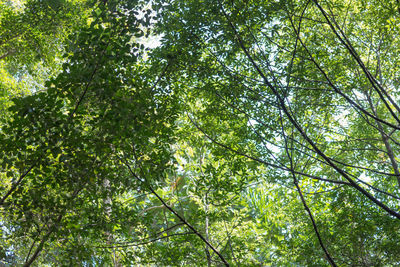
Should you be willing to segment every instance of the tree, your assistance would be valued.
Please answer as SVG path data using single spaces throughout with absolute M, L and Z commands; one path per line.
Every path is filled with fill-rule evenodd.
M 25 96 L 17 94 L 11 86 L 4 86 L 4 118 L 0 123 L 1 169 L 1 251 L 6 264 L 62 265 L 195 265 L 206 266 L 219 265 L 384 266 L 399 264 L 399 202 L 400 174 L 398 163 L 399 141 L 398 41 L 400 7 L 396 1 L 232 1 L 155 1 L 151 3 L 107 0 L 82 2 L 68 1 L 28 1 L 22 9 L 8 6 L 0 17 L 2 25 L 10 25 L 19 20 L 25 23 L 24 29 L 2 26 L 6 40 L 1 46 L 4 81 L 25 81 Z M 143 44 L 148 35 L 160 36 L 160 45 L 153 49 L 146 48 Z M 9 38 L 20 38 L 14 53 Z M 72 25 L 73 31 L 66 30 L 66 25 Z M 38 20 L 38 15 L 51 18 Z

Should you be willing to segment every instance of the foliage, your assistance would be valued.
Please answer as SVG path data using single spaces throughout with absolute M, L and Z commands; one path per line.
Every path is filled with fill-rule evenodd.
M 80 1 L 76 0 L 0 2 L 0 178 L 1 263 L 11 266 L 129 266 L 133 265 L 188 266 L 328 266 L 395 266 L 400 263 L 399 214 L 400 173 L 398 164 L 400 119 L 398 70 L 400 6 L 397 1 L 349 1 L 345 0 L 265 1 L 158 0 L 153 2 L 125 0 Z M 148 38 L 161 40 L 155 48 L 147 48 Z

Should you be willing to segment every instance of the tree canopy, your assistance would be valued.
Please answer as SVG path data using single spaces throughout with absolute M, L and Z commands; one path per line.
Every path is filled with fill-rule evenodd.
M 0 0 L 0 264 L 11 266 L 398 266 L 400 262 L 400 76 L 400 4 L 398 0 L 241 0 L 150 0 Z

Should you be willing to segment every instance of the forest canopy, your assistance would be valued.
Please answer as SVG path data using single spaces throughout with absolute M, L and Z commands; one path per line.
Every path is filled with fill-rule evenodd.
M 168 0 L 0 0 L 0 265 L 11 266 L 400 266 L 400 57 L 400 4 L 398 0 Z

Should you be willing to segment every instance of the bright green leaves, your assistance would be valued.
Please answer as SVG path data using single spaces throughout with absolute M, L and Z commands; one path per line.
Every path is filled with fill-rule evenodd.
M 10 264 L 19 265 L 46 250 L 37 263 L 74 265 L 152 265 L 220 265 L 215 254 L 151 192 L 158 194 L 173 210 L 188 222 L 233 265 L 326 265 L 325 257 L 315 233 L 315 227 L 338 265 L 389 265 L 398 262 L 398 225 L 342 179 L 333 163 L 374 197 L 391 207 L 396 207 L 398 188 L 394 174 L 399 154 L 396 125 L 396 102 L 398 98 L 396 8 L 393 2 L 310 1 L 306 7 L 304 2 L 282 1 L 158 1 L 151 4 L 134 1 L 27 1 L 24 10 L 2 4 L 0 15 L 0 75 L 0 128 L 1 230 L 0 255 L 9 255 Z M 151 52 L 141 44 L 150 31 L 160 35 L 161 44 Z M 336 30 L 354 50 L 348 49 L 331 28 Z M 359 59 L 378 83 L 371 83 Z M 328 11 L 326 19 L 315 3 L 319 3 Z M 386 95 L 381 96 L 373 85 L 381 85 Z M 304 202 L 300 201 L 294 182 L 298 183 Z M 306 208 L 315 216 L 314 228 Z

